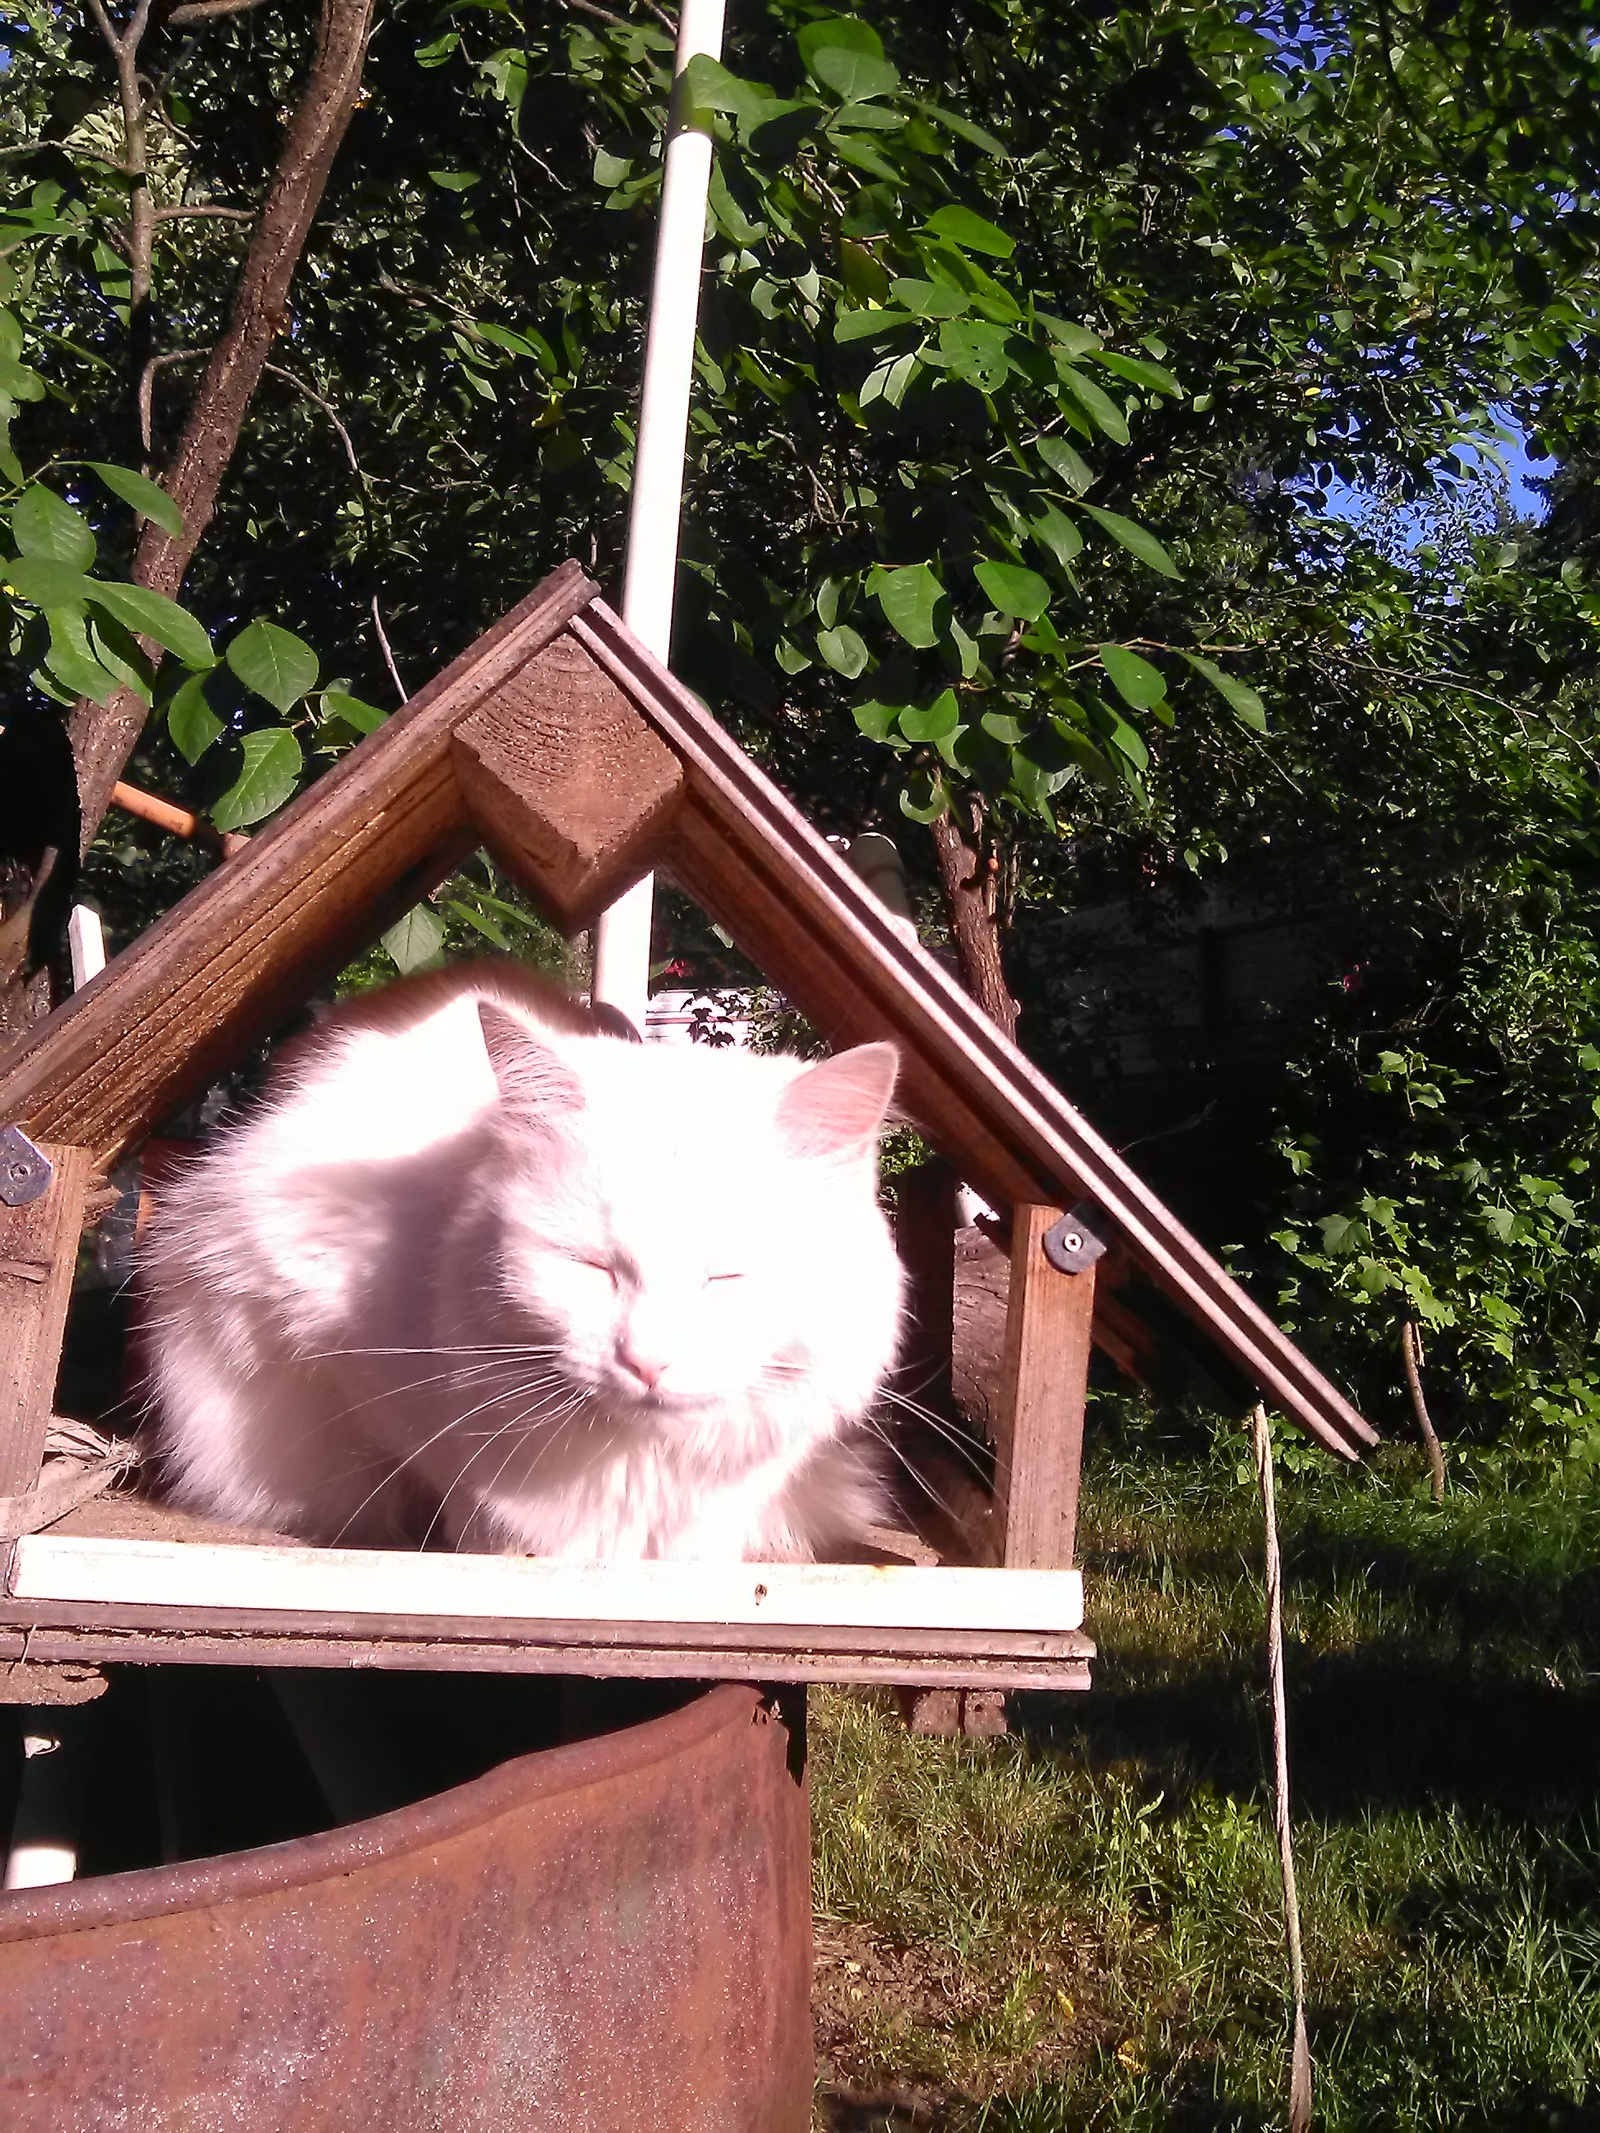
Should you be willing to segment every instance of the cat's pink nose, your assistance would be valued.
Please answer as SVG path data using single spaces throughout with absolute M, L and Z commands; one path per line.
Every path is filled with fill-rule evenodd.
M 666 1368 L 665 1360 L 656 1356 L 641 1352 L 628 1341 L 618 1343 L 618 1359 L 628 1371 L 639 1379 L 647 1389 L 654 1390 Z

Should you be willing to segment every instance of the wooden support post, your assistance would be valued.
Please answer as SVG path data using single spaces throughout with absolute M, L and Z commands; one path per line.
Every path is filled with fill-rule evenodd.
M 954 1242 L 959 1182 L 951 1166 L 937 1158 L 904 1171 L 896 1181 L 894 1240 L 906 1277 L 906 1335 L 895 1375 L 897 1391 L 942 1417 L 953 1413 L 951 1379 L 954 1312 Z
M 29 1492 L 38 1479 L 58 1369 L 62 1335 L 74 1273 L 90 1167 L 88 1150 L 49 1142 L 40 1147 L 54 1171 L 44 1195 L 18 1208 L 0 1205 L 0 1497 Z
M 1086 1393 L 1094 1315 L 1095 1267 L 1063 1274 L 1045 1258 L 1043 1237 L 1061 1217 L 1060 1208 L 1018 1204 L 1013 1217 L 1011 1278 L 997 1446 L 996 1499 L 1004 1531 L 1003 1564 L 1009 1568 L 1064 1568 L 1073 1562 Z

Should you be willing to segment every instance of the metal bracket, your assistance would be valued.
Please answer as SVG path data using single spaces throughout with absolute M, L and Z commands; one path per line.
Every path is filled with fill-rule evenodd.
M 15 1126 L 0 1128 L 0 1203 L 12 1208 L 24 1206 L 43 1196 L 52 1182 L 53 1168 L 48 1158 Z
M 1042 1240 L 1042 1248 L 1049 1263 L 1061 1273 L 1078 1274 L 1089 1268 L 1105 1254 L 1108 1245 L 1092 1228 L 1088 1220 L 1088 1203 L 1083 1203 L 1047 1229 Z

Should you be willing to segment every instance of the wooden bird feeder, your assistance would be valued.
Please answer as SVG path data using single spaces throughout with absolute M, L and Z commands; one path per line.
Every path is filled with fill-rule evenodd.
M 0 1242 L 0 1485 L 17 1539 L 0 1544 L 0 1661 L 37 1665 L 161 1660 L 790 1680 L 826 1679 L 993 1688 L 1086 1686 L 1090 1656 L 1072 1550 L 1090 1344 L 1138 1368 L 1174 1306 L 1229 1368 L 1335 1452 L 1352 1458 L 1373 1432 L 931 957 L 900 935 L 876 900 L 690 694 L 631 636 L 574 564 L 560 570 L 58 1011 L 0 1065 L 0 1124 L 28 1137 L 1 1146 Z M 61 1335 L 89 1183 L 241 1056 L 479 846 L 487 846 L 559 926 L 572 931 L 652 867 L 668 870 L 834 1044 L 891 1038 L 901 1050 L 903 1105 L 950 1167 L 909 1187 L 906 1207 L 958 1174 L 1010 1218 L 1012 1279 L 992 1487 L 943 1466 L 929 1486 L 943 1508 L 880 1565 L 603 1564 L 307 1548 L 103 1494 L 42 1529 L 14 1504 L 57 1504 L 63 1489 L 43 1458 Z M 950 1223 L 907 1225 L 920 1342 L 949 1357 Z M 48 1183 L 26 1177 L 31 1142 L 49 1164 Z M 1166 1299 L 1154 1317 L 1137 1307 L 1141 1283 Z

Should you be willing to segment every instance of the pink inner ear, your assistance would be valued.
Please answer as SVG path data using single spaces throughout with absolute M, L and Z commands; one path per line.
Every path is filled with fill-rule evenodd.
M 486 1050 L 504 1104 L 519 1111 L 546 1118 L 583 1109 L 582 1085 L 573 1069 L 548 1047 L 531 1034 L 525 1024 L 493 1001 L 479 998 L 478 1013 Z
M 862 1154 L 873 1144 L 884 1122 L 898 1070 L 898 1056 L 893 1044 L 877 1043 L 854 1048 L 812 1067 L 792 1081 L 780 1099 L 776 1115 L 784 1138 L 795 1155 L 825 1157 Z

